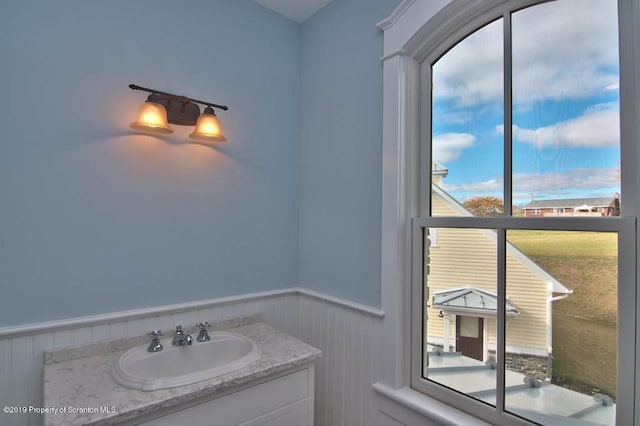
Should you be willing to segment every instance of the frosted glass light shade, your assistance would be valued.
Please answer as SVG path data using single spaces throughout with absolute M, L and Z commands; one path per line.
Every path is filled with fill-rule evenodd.
M 210 141 L 225 142 L 227 138 L 223 135 L 218 118 L 210 107 L 207 107 L 203 113 L 199 117 L 197 121 L 195 130 L 189 136 L 190 138 L 198 140 Z
M 153 102 L 146 101 L 141 107 L 136 121 L 130 124 L 131 129 L 132 128 L 149 132 L 162 133 L 173 133 L 173 129 L 169 126 L 165 107 L 161 104 Z

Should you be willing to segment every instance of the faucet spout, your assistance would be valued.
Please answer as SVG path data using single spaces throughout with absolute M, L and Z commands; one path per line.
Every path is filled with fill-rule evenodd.
M 172 345 L 177 346 L 179 346 L 192 345 L 193 341 L 193 339 L 191 335 L 185 335 L 182 329 L 182 326 L 178 326 L 177 325 L 176 330 L 174 337 L 172 341 Z

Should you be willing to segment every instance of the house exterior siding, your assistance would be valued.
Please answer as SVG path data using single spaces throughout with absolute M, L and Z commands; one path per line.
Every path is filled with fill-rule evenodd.
M 426 280 L 431 296 L 436 292 L 455 288 L 472 286 L 495 294 L 497 290 L 497 250 L 496 242 L 489 231 L 469 229 L 448 229 L 442 228 L 437 230 L 438 238 L 438 245 L 430 249 L 429 273 Z M 507 350 L 523 354 L 535 355 L 546 354 L 550 352 L 551 333 L 548 302 L 550 295 L 549 284 L 507 251 L 507 295 L 519 311 L 519 315 L 507 318 L 506 335 Z M 438 317 L 439 309 L 429 308 L 426 327 L 428 338 L 432 343 L 439 344 L 443 343 L 444 318 Z M 434 192 L 432 211 L 434 216 L 458 216 L 459 214 Z M 495 316 L 490 316 L 485 320 L 487 331 L 487 350 L 495 349 L 496 339 L 496 325 Z M 455 316 L 451 315 L 449 329 L 450 333 L 449 340 L 450 344 L 455 345 Z

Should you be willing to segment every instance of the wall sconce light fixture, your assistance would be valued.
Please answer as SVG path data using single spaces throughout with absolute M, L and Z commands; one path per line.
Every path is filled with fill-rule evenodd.
M 129 88 L 133 90 L 141 90 L 151 93 L 140 109 L 136 121 L 130 124 L 131 128 L 147 132 L 160 133 L 174 133 L 168 123 L 180 125 L 196 125 L 195 129 L 188 137 L 198 140 L 225 142 L 226 138 L 223 133 L 218 119 L 213 108 L 228 110 L 227 106 L 215 104 L 190 98 L 130 84 Z M 207 105 L 202 115 L 198 104 Z

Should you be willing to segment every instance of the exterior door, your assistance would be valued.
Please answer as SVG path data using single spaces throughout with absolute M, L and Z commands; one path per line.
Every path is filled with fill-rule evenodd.
M 462 353 L 462 355 L 482 361 L 483 361 L 483 318 L 456 315 L 456 351 Z

